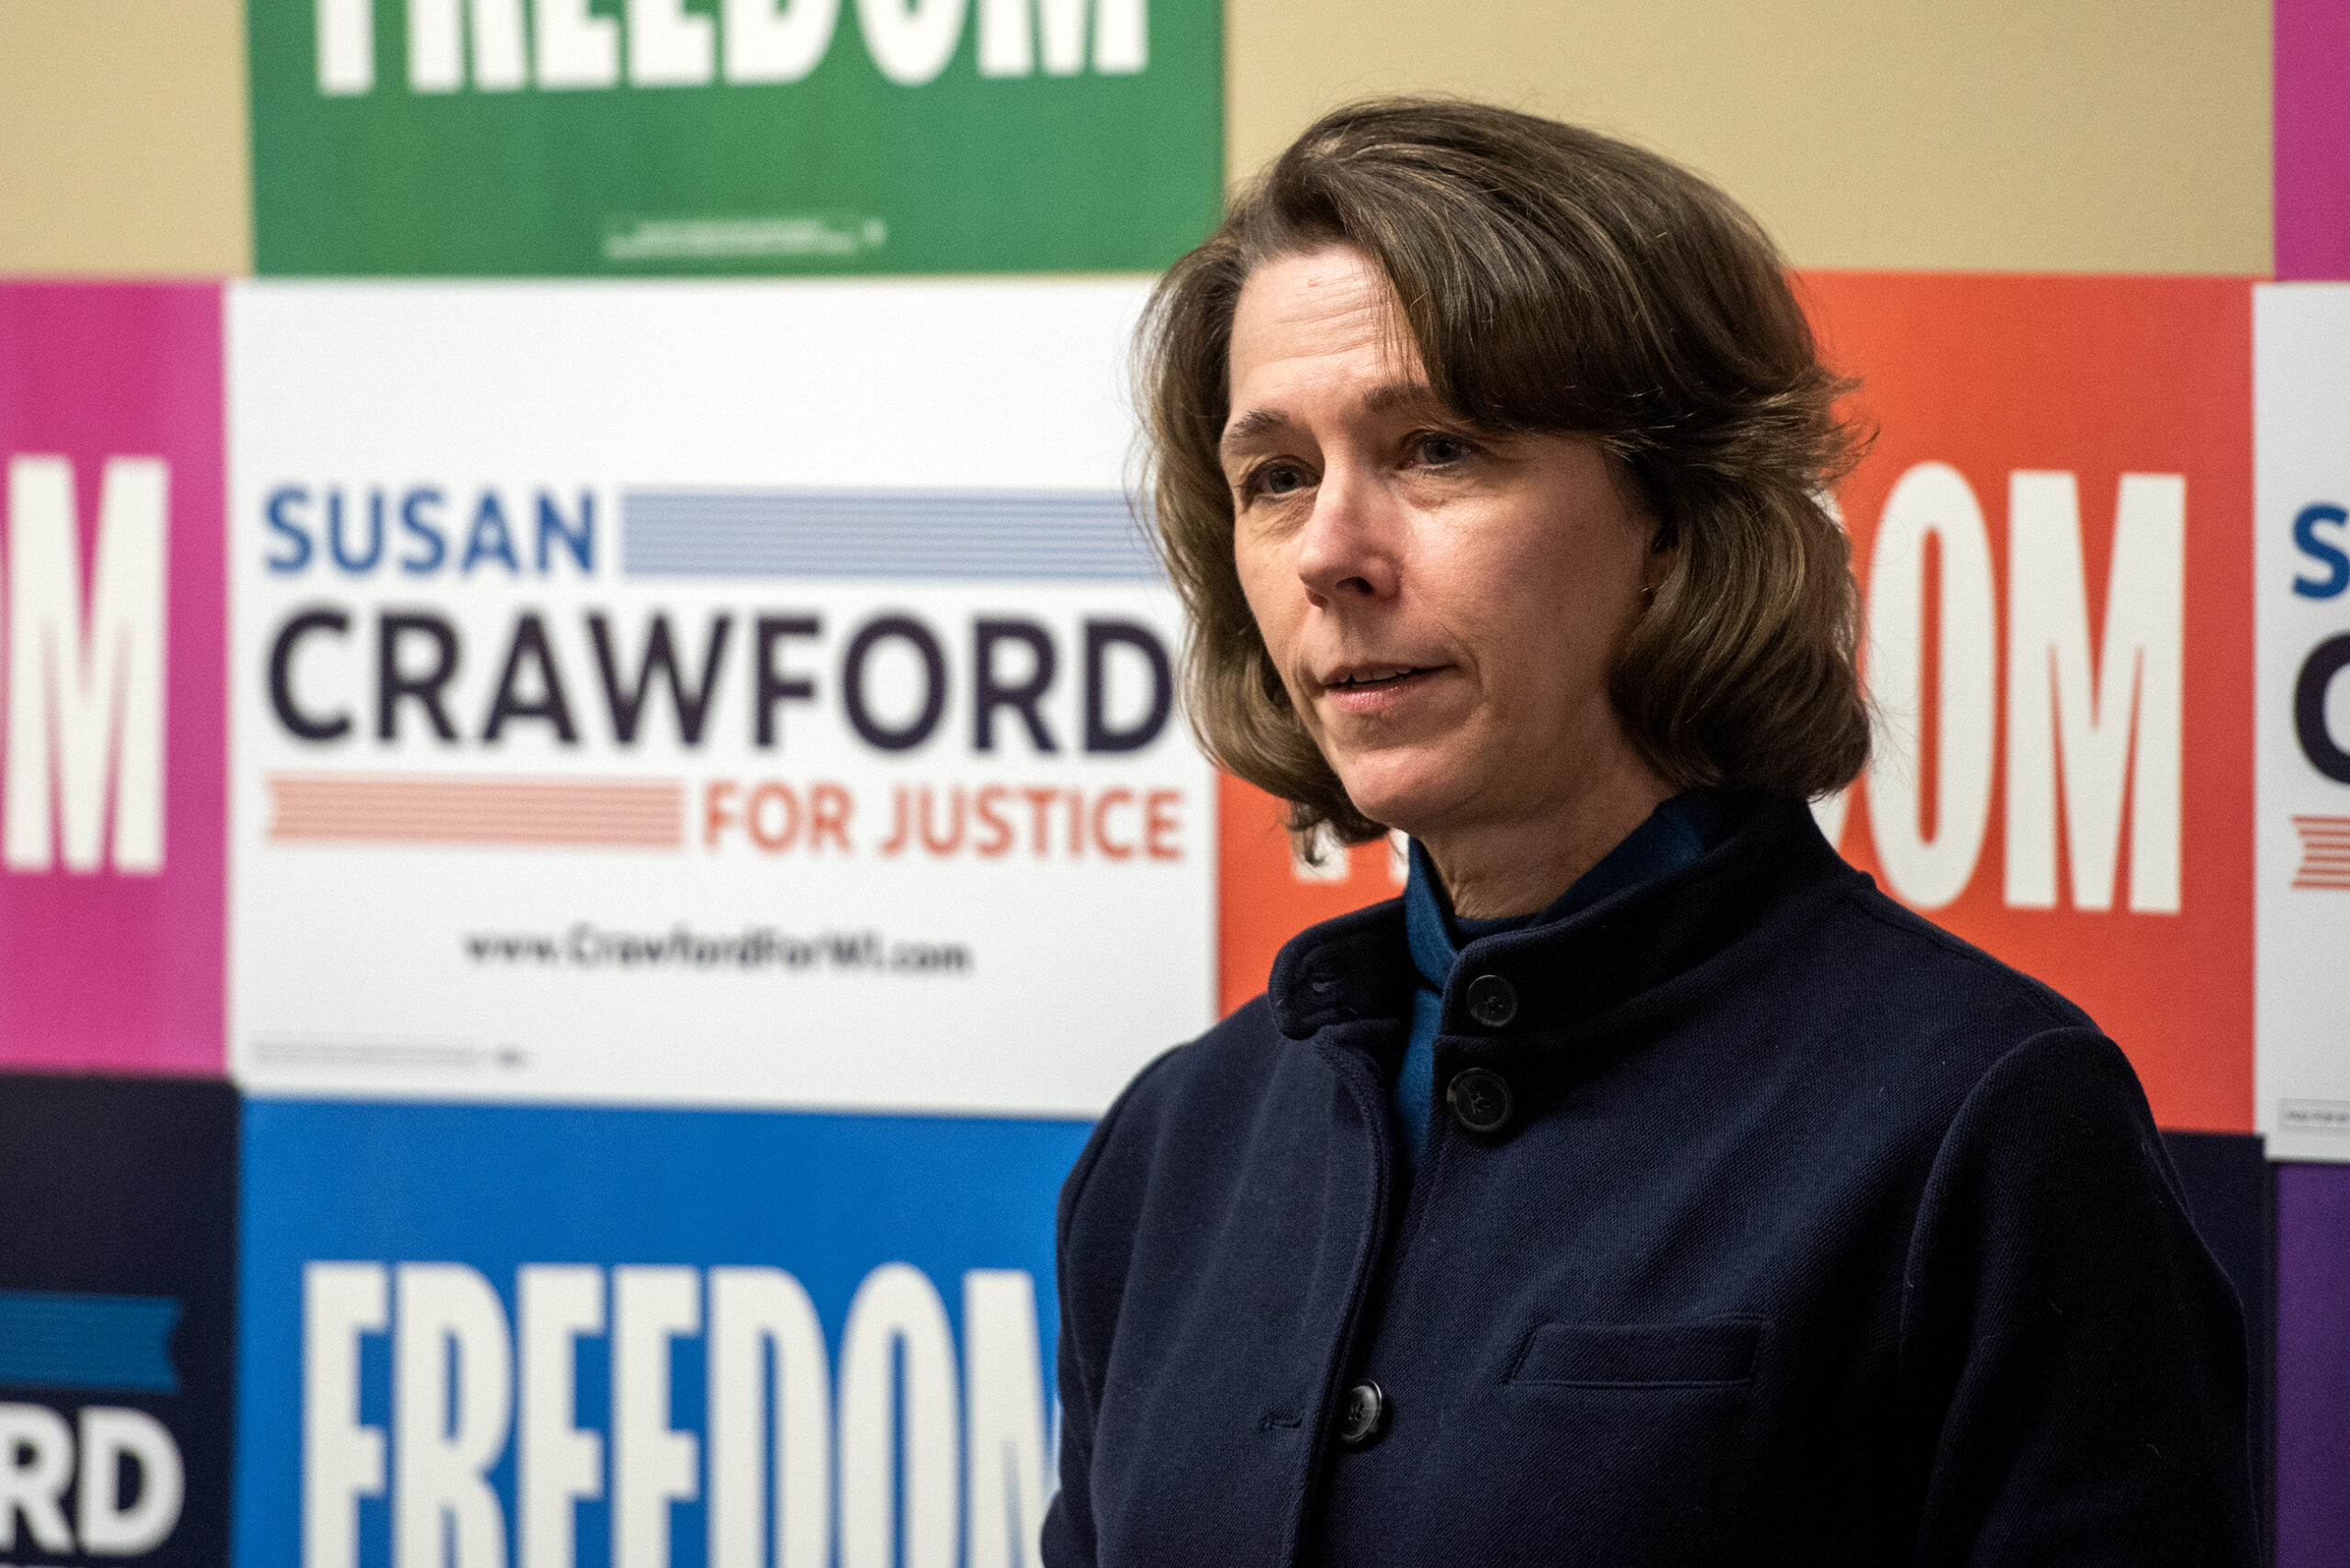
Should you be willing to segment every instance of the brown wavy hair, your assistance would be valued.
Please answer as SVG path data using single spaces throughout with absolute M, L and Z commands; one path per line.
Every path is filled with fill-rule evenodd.
M 1593 438 L 1630 479 L 1671 560 L 1651 600 L 1616 650 L 1609 691 L 1630 740 L 1668 785 L 1818 797 L 1851 781 L 1867 759 L 1870 727 L 1855 669 L 1856 599 L 1848 541 L 1825 498 L 1848 468 L 1854 443 L 1834 406 L 1849 386 L 1824 367 L 1778 252 L 1752 218 L 1714 185 L 1663 157 L 1584 129 L 1478 103 L 1415 98 L 1361 102 L 1323 117 L 1236 199 L 1218 231 L 1175 264 L 1157 287 L 1140 331 L 1140 399 L 1147 409 L 1158 544 L 1192 622 L 1183 666 L 1188 711 L 1203 747 L 1221 767 L 1289 801 L 1293 832 L 1328 824 L 1345 842 L 1363 842 L 1385 831 L 1359 812 L 1297 718 L 1243 595 L 1234 558 L 1234 500 L 1217 453 L 1228 409 L 1230 330 L 1242 286 L 1257 266 L 1338 242 L 1360 251 L 1390 282 L 1434 396 L 1473 426 L 1496 433 L 1571 432 Z

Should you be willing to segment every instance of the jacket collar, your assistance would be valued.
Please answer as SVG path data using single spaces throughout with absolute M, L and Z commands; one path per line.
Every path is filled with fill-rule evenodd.
M 1691 790 L 1666 800 L 1544 910 L 1498 920 L 1464 919 L 1455 914 L 1426 846 L 1415 839 L 1409 846 L 1410 873 L 1403 895 L 1408 950 L 1424 988 L 1442 991 L 1463 947 L 1481 936 L 1555 923 L 1643 882 L 1655 879 L 1696 860 L 1743 825 L 1761 798 Z
M 1866 879 L 1835 855 L 1801 801 L 1780 798 L 1764 801 L 1742 827 L 1694 863 L 1590 906 L 1565 919 L 1480 938 L 1463 946 L 1444 994 L 1442 1034 L 1494 1036 L 1471 1019 L 1465 1000 L 1469 985 L 1483 975 L 1500 975 L 1516 993 L 1517 1014 L 1499 1035 L 1510 1036 L 1595 1018 L 1694 968 L 1812 896 Z M 1408 1016 L 1416 974 L 1406 945 L 1404 903 L 1395 899 L 1309 927 L 1284 946 L 1273 965 L 1267 997 L 1282 1034 L 1301 1040 L 1333 1024 Z

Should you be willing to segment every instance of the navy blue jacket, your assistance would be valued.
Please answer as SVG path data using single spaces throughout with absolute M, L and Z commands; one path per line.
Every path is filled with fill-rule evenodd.
M 1773 801 L 1697 863 L 1554 924 L 1473 942 L 1448 988 L 1426 1157 L 1408 1186 L 1399 1178 L 1386 1085 L 1404 1040 L 1414 976 L 1395 902 L 1313 927 L 1281 951 L 1267 995 L 1144 1070 L 1099 1126 L 1064 1187 L 1059 1219 L 1061 1489 L 1044 1527 L 1047 1564 L 1589 1564 L 1593 1568 L 1996 1564 L 2247 1568 L 2257 1561 L 2241 1310 L 2187 1216 L 2143 1095 L 2124 1058 L 2075 1006 L 1887 900 L 1832 852 L 1798 802 Z

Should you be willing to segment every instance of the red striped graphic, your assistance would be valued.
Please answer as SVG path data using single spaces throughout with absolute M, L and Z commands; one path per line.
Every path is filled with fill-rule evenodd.
M 2293 820 L 2301 840 L 2303 860 L 2291 886 L 2300 889 L 2327 889 L 2350 890 L 2350 816 L 2296 815 Z
M 267 836 L 276 842 L 544 846 L 681 849 L 684 836 L 684 786 L 677 780 L 594 782 L 503 778 L 320 777 L 274 775 L 266 778 L 274 807 Z

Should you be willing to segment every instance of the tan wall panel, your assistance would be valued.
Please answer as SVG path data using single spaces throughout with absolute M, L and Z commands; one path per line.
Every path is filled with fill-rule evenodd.
M 242 17 L 240 0 L 0 0 L 0 273 L 198 275 L 251 270 L 251 238 Z
M 1706 172 L 1758 211 L 1798 265 L 1848 267 L 2262 273 L 2270 269 L 2270 16 L 2266 0 L 2010 0 L 1931 5 L 1920 0 L 1585 0 L 1552 5 L 1500 0 L 1227 0 L 1227 165 L 1238 174 L 1257 169 L 1321 110 L 1360 94 L 1416 90 L 1458 92 L 1583 121 L 1661 149 Z

